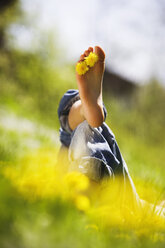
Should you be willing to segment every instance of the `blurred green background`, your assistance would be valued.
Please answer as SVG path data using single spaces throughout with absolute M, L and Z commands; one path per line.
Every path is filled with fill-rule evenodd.
M 20 22 L 26 22 L 26 15 L 21 8 L 21 3 L 17 0 L 0 0 L 0 7 L 0 161 L 1 171 L 8 165 L 21 167 L 20 161 L 24 156 L 40 149 L 58 149 L 60 145 L 58 136 L 59 122 L 57 116 L 57 110 L 60 99 L 65 91 L 70 88 L 76 88 L 75 73 L 75 66 L 71 63 L 59 63 L 63 54 L 51 32 L 41 32 L 39 38 L 37 49 L 24 50 L 14 46 L 14 38 L 8 31 L 11 25 Z M 7 178 L 1 172 L 0 179 L 0 248 L 17 247 L 42 247 L 46 248 L 53 247 L 147 247 L 164 247 L 165 243 L 164 238 L 153 241 L 149 237 L 137 236 L 129 230 L 130 238 L 115 235 L 119 230 L 108 230 L 103 232 L 87 231 L 83 227 L 89 223 L 87 217 L 72 206 L 56 199 L 52 200 L 38 200 L 30 202 L 20 195 Z M 165 100 L 165 88 L 155 79 L 141 86 L 137 85 L 130 94 L 120 92 L 120 90 L 114 91 L 110 88 L 104 92 L 104 100 L 108 113 L 106 121 L 113 131 L 127 164 L 140 196 L 152 203 L 161 203 L 165 198 Z M 150 194 L 144 194 L 141 187 L 150 188 Z M 163 238 L 162 231 L 157 233 Z

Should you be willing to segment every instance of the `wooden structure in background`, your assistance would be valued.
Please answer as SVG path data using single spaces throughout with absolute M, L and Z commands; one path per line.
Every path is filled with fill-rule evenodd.
M 136 83 L 117 74 L 109 71 L 106 69 L 104 74 L 103 89 L 104 92 L 112 94 L 118 96 L 128 96 L 133 94 L 133 93 L 137 88 L 138 87 Z

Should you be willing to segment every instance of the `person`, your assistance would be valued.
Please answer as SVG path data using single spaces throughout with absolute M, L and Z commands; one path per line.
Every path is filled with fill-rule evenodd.
M 94 50 L 91 46 L 80 57 L 79 63 L 83 61 L 93 51 L 98 56 L 98 60 L 92 68 L 91 66 L 85 74 L 79 75 L 76 71 L 76 79 L 78 87 L 78 90 L 68 90 L 61 99 L 58 110 L 58 115 L 61 127 L 60 128 L 60 140 L 62 145 L 60 151 L 61 154 L 67 153 L 69 164 L 69 171 L 78 171 L 84 174 L 92 181 L 98 183 L 104 180 L 114 179 L 119 176 L 120 178 L 120 187 L 127 196 L 129 191 L 129 198 L 132 205 L 139 204 L 139 198 L 125 162 L 122 156 L 114 135 L 111 130 L 105 122 L 107 112 L 103 103 L 102 90 L 103 77 L 105 66 L 105 54 L 102 48 L 96 45 Z
M 115 195 L 112 201 L 119 202 L 119 204 L 123 206 L 137 214 L 140 210 L 158 215 L 164 218 L 165 216 L 164 200 L 160 206 L 157 206 L 149 203 L 144 200 L 140 199 L 138 195 L 132 179 L 129 173 L 128 168 L 117 143 L 114 135 L 109 126 L 105 123 L 107 112 L 103 102 L 102 93 L 103 76 L 105 67 L 105 54 L 102 48 L 96 45 L 94 50 L 91 46 L 80 56 L 78 63 L 82 63 L 89 54 L 94 52 L 98 57 L 98 61 L 91 67 L 87 68 L 86 73 L 79 75 L 76 71 L 76 79 L 78 87 L 78 90 L 72 89 L 68 90 L 63 96 L 59 104 L 58 111 L 58 115 L 61 127 L 60 128 L 60 136 L 61 146 L 59 154 L 59 161 L 68 166 L 67 171 L 77 171 L 87 176 L 94 187 L 104 181 L 110 181 L 115 182 L 113 185 L 117 186 L 115 194 L 111 191 L 112 195 Z

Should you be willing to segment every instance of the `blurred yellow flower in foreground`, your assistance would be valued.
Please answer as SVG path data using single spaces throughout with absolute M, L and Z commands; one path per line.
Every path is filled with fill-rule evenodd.
M 75 204 L 78 209 L 82 211 L 87 211 L 90 207 L 90 203 L 89 198 L 84 195 L 77 195 L 75 199 Z
M 85 61 L 83 61 L 78 63 L 77 62 L 76 69 L 77 73 L 80 75 L 82 75 L 86 73 L 89 69 Z
M 71 203 L 79 210 L 88 216 L 89 220 L 93 224 L 86 227 L 87 230 L 100 230 L 100 228 L 117 228 L 119 227 L 122 232 L 116 235 L 124 235 L 126 234 L 129 239 L 129 230 L 133 230 L 136 236 L 140 238 L 144 236 L 154 241 L 154 242 L 161 239 L 164 241 L 164 237 L 162 237 L 162 233 L 164 233 L 165 219 L 159 214 L 161 207 L 157 210 L 156 205 L 147 203 L 145 201 L 141 202 L 141 208 L 135 205 L 133 209 L 130 204 L 129 191 L 127 191 L 127 194 L 121 193 L 121 186 L 122 184 L 121 179 L 116 177 L 114 182 L 112 181 L 107 181 L 101 184 L 97 187 L 84 175 L 78 172 L 74 171 L 68 173 L 63 171 L 64 165 L 61 163 L 56 163 L 55 151 L 40 150 L 36 153 L 34 153 L 22 159 L 18 165 L 9 165 L 4 167 L 2 172 L 5 177 L 8 178 L 22 196 L 31 201 L 43 199 L 49 200 L 61 199 L 66 206 Z M 143 191 L 141 187 L 141 192 L 147 190 L 143 186 Z
M 97 54 L 96 54 L 92 52 L 90 52 L 90 53 L 86 58 L 85 56 L 85 60 L 86 64 L 90 67 L 93 67 L 98 60 L 98 58 Z
M 69 189 L 71 190 L 73 189 L 77 191 L 83 191 L 87 189 L 89 185 L 89 179 L 84 175 L 80 173 L 75 171 L 76 172 L 71 172 L 66 175 L 66 182 Z

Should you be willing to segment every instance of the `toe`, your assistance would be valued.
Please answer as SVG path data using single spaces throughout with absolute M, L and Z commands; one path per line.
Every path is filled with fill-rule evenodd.
M 87 57 L 89 55 L 90 51 L 88 50 L 87 49 L 84 53 L 85 56 Z
M 99 61 L 104 62 L 105 58 L 105 54 L 102 48 L 98 46 L 95 46 L 95 52 L 98 56 L 99 57 Z
M 89 47 L 88 50 L 89 52 L 93 52 L 93 48 L 91 47 Z
M 84 60 L 85 55 L 83 53 L 80 57 L 80 58 L 79 62 Z

